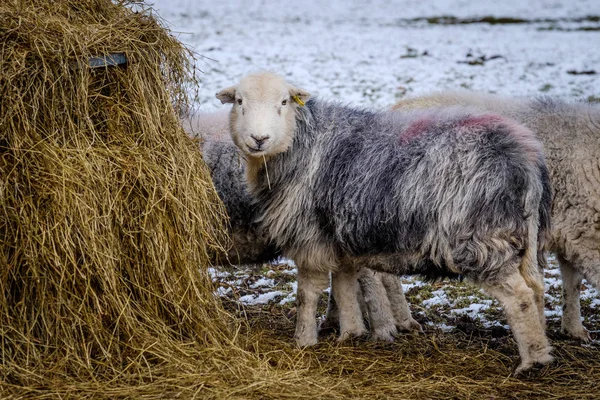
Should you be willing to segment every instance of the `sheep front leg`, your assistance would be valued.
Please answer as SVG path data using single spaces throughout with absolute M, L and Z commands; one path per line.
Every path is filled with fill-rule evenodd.
M 494 284 L 481 285 L 487 292 L 498 299 L 503 306 L 507 319 L 519 348 L 521 363 L 515 372 L 519 373 L 528 369 L 537 363 L 544 365 L 552 362 L 553 358 L 550 354 L 551 348 L 539 315 L 539 311 L 536 301 L 534 290 L 528 286 L 522 275 L 517 272 L 509 276 L 505 281 Z
M 340 335 L 338 340 L 343 341 L 350 337 L 355 337 L 363 335 L 367 332 L 364 323 L 359 301 L 359 297 L 360 289 L 358 283 L 358 268 L 354 267 L 349 267 L 332 274 L 332 291 L 338 307 L 340 330 Z
M 315 345 L 318 339 L 317 326 L 316 318 L 318 302 L 322 292 L 329 284 L 329 272 L 303 267 L 298 263 L 298 279 L 297 302 L 297 317 L 296 328 L 294 337 L 299 347 L 303 347 Z
M 587 342 L 591 340 L 590 334 L 583 325 L 581 320 L 580 301 L 580 290 L 583 278 L 581 273 L 572 266 L 572 264 L 561 257 L 558 257 L 563 286 L 563 313 L 561 327 L 561 332 L 581 341 Z

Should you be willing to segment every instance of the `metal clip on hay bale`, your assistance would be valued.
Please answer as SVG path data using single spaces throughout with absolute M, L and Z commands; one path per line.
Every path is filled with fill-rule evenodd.
M 89 66 L 92 68 L 106 67 L 113 66 L 127 65 L 128 61 L 126 55 L 123 53 L 114 53 L 104 56 L 94 57 L 90 57 L 88 61 Z

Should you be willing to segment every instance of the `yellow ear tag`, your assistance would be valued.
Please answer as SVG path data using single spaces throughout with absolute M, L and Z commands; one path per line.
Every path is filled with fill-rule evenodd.
M 306 104 L 296 95 L 291 97 L 293 98 L 292 99 L 301 106 L 303 106 Z

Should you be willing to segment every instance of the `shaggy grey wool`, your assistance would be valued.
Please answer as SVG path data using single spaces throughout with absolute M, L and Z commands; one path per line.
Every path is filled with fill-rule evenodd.
M 543 249 L 549 227 L 550 187 L 541 147 L 531 132 L 502 117 L 458 108 L 390 113 L 377 113 L 310 99 L 306 106 L 298 109 L 296 132 L 290 150 L 272 157 L 261 171 L 252 190 L 260 209 L 260 218 L 274 241 L 293 258 L 313 242 L 332 249 L 333 257 L 363 258 L 367 266 L 401 275 L 416 273 L 432 277 L 462 275 L 480 282 L 497 282 L 516 270 L 528 246 L 528 220 L 533 219 L 539 228 L 539 250 Z M 294 206 L 288 206 L 292 197 Z

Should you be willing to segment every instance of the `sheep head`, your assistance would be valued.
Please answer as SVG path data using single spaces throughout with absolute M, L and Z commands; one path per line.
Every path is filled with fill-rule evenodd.
M 287 150 L 293 141 L 296 125 L 295 117 L 297 107 L 303 106 L 310 96 L 309 93 L 288 83 L 281 76 L 266 72 L 262 72 L 249 75 L 243 78 L 238 85 L 226 88 L 217 93 L 216 97 L 223 103 L 233 103 L 230 115 L 230 131 L 234 142 L 243 152 L 252 157 L 272 156 Z

